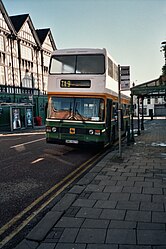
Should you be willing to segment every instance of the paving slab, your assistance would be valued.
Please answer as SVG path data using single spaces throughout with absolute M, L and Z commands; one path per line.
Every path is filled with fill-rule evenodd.
M 95 205 L 96 201 L 96 200 L 85 199 L 79 198 L 81 199 L 77 199 L 73 204 L 73 206 L 82 207 L 93 207 Z
M 71 228 L 65 228 L 64 231 L 61 236 L 59 240 L 59 242 L 69 243 L 73 243 L 75 240 L 79 230 L 78 228 L 73 228 L 69 227 Z
M 118 220 L 124 220 L 125 214 L 125 210 L 121 210 L 107 209 L 103 209 L 103 210 L 100 216 L 101 219 L 106 219 L 113 220 L 111 219 Z
M 137 225 L 137 222 L 132 221 L 118 220 L 111 220 L 109 227 L 109 228 L 118 229 L 136 229 Z
M 45 238 L 47 234 L 56 223 L 62 215 L 62 212 L 53 212 L 51 211 L 46 214 L 46 215 L 35 227 L 27 236 L 26 239 L 33 241 L 41 241 Z
M 15 248 L 16 249 L 36 249 L 39 245 L 37 242 L 31 241 L 25 239 L 19 243 Z
M 152 249 L 152 247 L 150 246 L 146 246 L 140 245 L 142 246 L 138 245 L 121 245 L 120 244 L 119 249 Z M 164 249 L 166 248 L 162 248 L 160 249 Z
M 65 195 L 52 209 L 53 213 L 55 211 L 59 211 L 63 212 L 64 211 L 73 203 L 76 198 L 76 194 L 68 193 L 70 194 L 65 194 Z
M 107 209 L 112 209 L 116 207 L 117 203 L 117 201 L 107 200 L 98 200 L 94 206 L 94 208 L 99 208 L 106 209 L 109 208 Z
M 80 230 L 76 240 L 77 243 L 100 243 L 98 244 L 103 243 L 103 245 L 105 240 L 106 234 L 106 229 L 97 229 L 84 228 L 80 229 Z
M 127 211 L 126 215 L 125 220 L 132 221 L 138 221 L 136 222 L 140 221 L 149 222 L 151 221 L 151 212 L 149 211 L 139 211 L 131 210 L 127 210 Z
M 54 249 L 85 249 L 86 248 L 86 244 L 71 243 L 58 243 Z
M 107 234 L 106 243 L 119 244 L 136 244 L 136 231 L 132 229 L 108 229 Z
M 118 245 L 103 244 L 88 244 L 87 249 L 118 249 Z
M 62 217 L 57 223 L 54 227 L 62 227 L 67 228 L 65 227 L 72 228 L 77 228 L 81 226 L 84 220 L 83 218 L 69 217 Z
M 44 243 L 40 244 L 41 245 L 37 248 L 40 249 L 54 249 L 56 244 L 52 243 Z
M 152 222 L 156 222 L 165 223 L 166 225 L 166 212 L 152 212 Z
M 160 230 L 138 230 L 137 233 L 138 244 L 149 245 L 149 244 L 152 245 L 165 245 L 166 247 L 166 231 Z
M 109 220 L 93 219 L 85 219 L 84 223 L 82 224 L 82 228 L 96 228 L 105 229 L 107 228 L 109 224 Z
M 94 219 L 99 218 L 100 215 L 102 211 L 102 209 L 94 208 L 81 208 L 77 214 L 76 213 L 76 217 L 91 218 L 93 219 L 94 217 Z

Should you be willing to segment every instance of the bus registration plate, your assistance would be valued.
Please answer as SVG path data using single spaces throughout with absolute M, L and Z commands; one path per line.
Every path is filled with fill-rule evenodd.
M 74 144 L 78 144 L 78 140 L 66 140 L 65 142 L 67 143 Z

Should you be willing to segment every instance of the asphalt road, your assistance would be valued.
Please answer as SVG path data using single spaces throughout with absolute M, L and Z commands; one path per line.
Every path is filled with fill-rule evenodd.
M 0 228 L 4 226 L 9 221 L 41 196 L 53 186 L 59 182 L 79 166 L 90 158 L 95 155 L 95 151 L 69 147 L 61 145 L 57 145 L 47 144 L 45 140 L 45 136 L 44 132 L 38 132 L 36 133 L 24 133 L 16 134 L 0 135 Z

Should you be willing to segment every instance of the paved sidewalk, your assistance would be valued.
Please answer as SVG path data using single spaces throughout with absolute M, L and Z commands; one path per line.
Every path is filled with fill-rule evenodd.
M 40 222 L 15 249 L 111 249 L 166 249 L 166 120 L 154 120 L 145 122 L 145 130 L 141 131 L 141 135 L 135 138 L 135 143 L 129 146 L 123 143 L 122 150 L 123 161 L 117 161 L 118 151 L 109 153 L 76 183 Z
M 45 132 L 45 125 L 41 125 L 43 126 L 35 126 L 31 128 L 32 127 L 25 129 L 20 129 L 12 131 L 0 131 L 0 136 L 11 135 L 11 134 L 13 135 L 17 135 L 23 133 L 27 133 L 42 132 L 40 131 Z

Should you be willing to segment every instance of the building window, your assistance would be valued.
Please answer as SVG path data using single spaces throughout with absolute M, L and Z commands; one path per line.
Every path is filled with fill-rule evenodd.
M 5 64 L 5 53 L 0 52 L 0 64 Z
M 108 75 L 113 78 L 113 63 L 111 59 L 109 57 L 108 59 Z
M 32 88 L 32 77 L 31 72 L 30 74 L 28 69 L 26 69 L 24 75 L 23 79 L 22 80 L 22 86 L 28 88 Z
M 44 73 L 46 73 L 47 75 L 48 71 L 48 67 L 44 66 Z
M 50 56 L 48 56 L 44 54 L 43 56 L 44 64 L 44 65 L 48 67 L 49 65 L 50 60 Z
M 0 66 L 0 83 L 1 85 L 5 85 L 5 75 L 4 66 Z
M 155 104 L 158 104 L 158 97 L 155 97 Z
M 22 59 L 29 60 L 27 61 L 32 61 L 32 49 L 29 47 L 25 46 L 21 44 L 21 55 Z
M 4 37 L 2 36 L 0 36 L 0 50 L 4 52 L 5 48 L 4 47 Z
M 114 73 L 113 77 L 115 81 L 118 81 L 118 67 L 115 63 L 114 66 Z
M 151 104 L 151 99 L 149 97 L 147 100 L 147 104 Z

